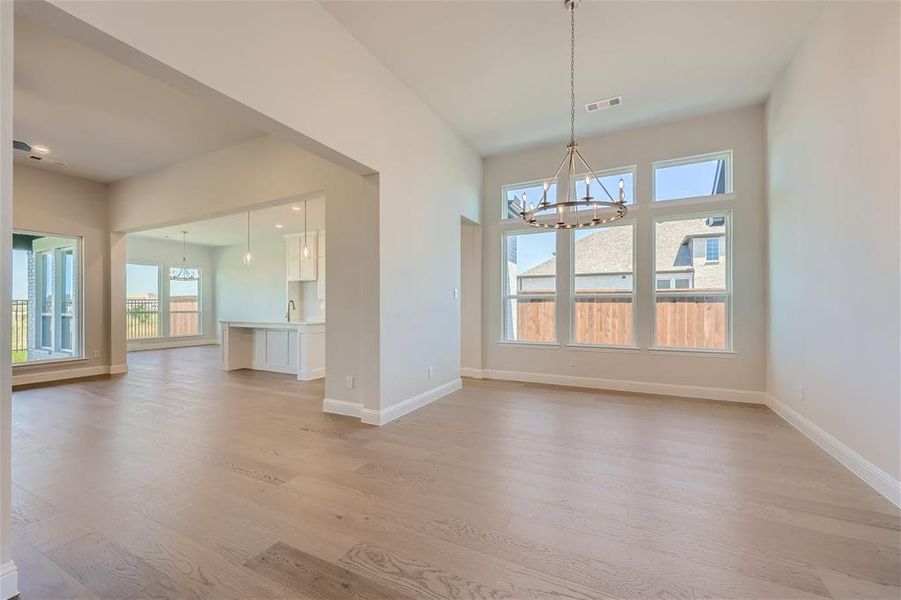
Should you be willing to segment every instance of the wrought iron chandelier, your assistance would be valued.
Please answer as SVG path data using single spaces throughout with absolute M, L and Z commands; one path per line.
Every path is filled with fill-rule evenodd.
M 596 226 L 624 218 L 627 212 L 623 180 L 619 181 L 618 199 L 614 198 L 582 156 L 575 138 L 575 96 L 574 92 L 575 70 L 575 10 L 581 0 L 564 0 L 564 4 L 570 13 L 571 28 L 570 111 L 570 128 L 571 136 L 563 158 L 552 178 L 544 181 L 542 196 L 535 205 L 529 203 L 525 191 L 517 201 L 519 214 L 525 223 L 532 227 L 562 229 L 570 229 Z M 563 168 L 568 165 L 567 193 L 564 201 L 548 201 L 548 191 L 551 183 L 556 183 Z M 585 197 L 578 198 L 576 190 L 576 177 L 584 168 L 585 174 Z M 598 194 L 603 194 L 600 199 L 592 196 L 593 183 Z
M 195 281 L 199 280 L 199 274 L 196 269 L 188 268 L 186 262 L 186 237 L 187 231 L 182 231 L 183 237 L 183 254 L 181 266 L 173 270 L 170 274 L 170 279 L 176 281 Z

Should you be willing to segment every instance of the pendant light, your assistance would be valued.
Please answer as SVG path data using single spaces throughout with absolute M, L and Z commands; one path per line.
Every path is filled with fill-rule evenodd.
M 197 269 L 188 268 L 186 264 L 186 237 L 187 231 L 183 231 L 183 254 L 181 266 L 175 269 L 170 271 L 170 279 L 176 281 L 195 281 L 199 280 L 199 274 Z
M 244 264 L 247 265 L 251 264 L 253 257 L 251 252 L 250 239 L 250 210 L 247 213 L 247 240 L 246 251 L 242 258 Z
M 307 204 L 307 200 L 304 200 L 304 241 L 302 251 L 302 255 L 305 259 L 310 257 L 310 252 L 307 241 L 307 227 L 308 221 Z
M 574 91 L 575 73 L 575 10 L 581 0 L 564 0 L 564 5 L 570 12 L 571 35 L 570 88 L 570 139 L 563 158 L 553 176 L 544 182 L 542 196 L 535 205 L 530 204 L 524 192 L 516 201 L 518 213 L 525 223 L 531 227 L 562 229 L 569 229 L 596 226 L 623 218 L 626 214 L 624 184 L 620 179 L 618 199 L 613 197 L 583 157 L 575 138 L 575 95 Z M 568 178 L 566 182 L 568 192 L 562 196 L 566 200 L 549 202 L 548 191 L 551 183 L 556 182 L 565 165 L 567 166 Z M 576 191 L 576 176 L 580 171 L 585 171 L 585 197 L 578 198 Z M 593 189 L 601 195 L 601 200 L 592 196 Z

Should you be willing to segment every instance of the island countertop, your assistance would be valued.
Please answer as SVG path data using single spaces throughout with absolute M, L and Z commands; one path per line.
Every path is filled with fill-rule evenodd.
M 233 321 L 227 320 L 221 320 L 220 325 L 225 327 L 248 328 L 273 329 L 296 329 L 302 327 L 310 327 L 320 325 L 325 326 L 325 320 L 291 321 L 253 321 L 237 320 Z

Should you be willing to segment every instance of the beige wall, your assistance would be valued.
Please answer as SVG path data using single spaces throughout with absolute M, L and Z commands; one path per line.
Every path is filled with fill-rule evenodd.
M 502 344 L 501 261 L 501 232 L 520 226 L 501 224 L 502 186 L 549 177 L 565 150 L 561 144 L 484 159 L 483 250 L 483 368 L 504 373 L 520 373 L 734 390 L 751 394 L 728 394 L 733 399 L 761 400 L 765 389 L 766 271 L 765 246 L 765 131 L 763 106 L 754 106 L 692 119 L 624 131 L 581 141 L 581 151 L 594 169 L 600 170 L 637 164 L 637 205 L 629 207 L 629 218 L 636 222 L 637 350 L 608 350 Z M 733 354 L 719 355 L 650 351 L 653 334 L 652 217 L 712 211 L 733 210 Z M 652 216 L 648 209 L 651 190 L 651 165 L 652 161 L 731 149 L 734 153 L 734 200 L 707 202 L 678 201 L 659 206 Z M 558 339 L 563 342 L 570 311 L 562 300 L 558 315 Z M 557 245 L 559 273 L 566 273 L 569 260 L 568 246 Z M 567 298 L 569 282 L 558 276 L 558 297 Z
M 257 239 L 252 243 L 253 259 L 252 265 L 244 265 L 242 258 L 247 246 L 241 244 L 217 248 L 215 252 L 216 294 L 219 299 L 217 306 L 217 320 L 246 321 L 284 321 L 287 305 L 286 260 L 286 245 L 284 237 L 279 234 L 264 238 Z
M 63 175 L 16 164 L 14 168 L 13 191 L 13 225 L 15 229 L 83 237 L 83 265 L 84 307 L 83 316 L 85 361 L 15 366 L 14 375 L 59 371 L 85 367 L 100 367 L 110 365 L 109 309 L 110 305 L 110 235 L 108 223 L 108 189 L 105 184 Z M 99 350 L 100 357 L 94 357 Z
M 899 65 L 899 3 L 876 3 L 859 2 L 828 4 L 769 100 L 767 114 L 769 157 L 769 393 L 864 457 L 896 482 L 901 477 L 899 438 L 901 407 L 899 339 Z
M 481 317 L 482 309 L 481 299 L 482 251 L 481 226 L 464 219 L 461 223 L 461 279 L 460 284 L 461 328 L 461 369 L 481 369 L 482 365 Z

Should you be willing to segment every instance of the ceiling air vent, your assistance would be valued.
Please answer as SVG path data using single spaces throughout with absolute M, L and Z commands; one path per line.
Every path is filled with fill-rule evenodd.
M 586 112 L 591 113 L 616 106 L 622 103 L 622 97 L 618 96 L 596 101 L 586 104 Z

